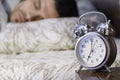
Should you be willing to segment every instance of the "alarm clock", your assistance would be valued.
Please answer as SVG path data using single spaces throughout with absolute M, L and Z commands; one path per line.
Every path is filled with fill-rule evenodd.
M 77 24 L 77 28 L 76 26 L 74 32 L 76 35 L 76 44 L 75 46 L 76 56 L 81 66 L 82 69 L 83 67 L 91 70 L 100 70 L 105 69 L 109 71 L 110 72 L 111 72 L 109 68 L 115 60 L 117 53 L 117 49 L 116 44 L 113 38 L 113 34 L 116 34 L 113 32 L 115 32 L 113 28 L 110 25 L 110 20 L 105 20 L 107 19 L 105 15 L 103 13 L 99 12 L 98 12 L 92 11 L 94 12 L 89 12 L 85 14 L 81 15 L 78 21 L 80 22 L 78 23 Z M 104 17 L 100 20 L 99 17 L 101 18 L 100 16 Z M 94 18 L 92 19 L 89 18 Z M 97 21 L 96 23 L 94 22 Z M 97 20 L 94 20 L 95 19 Z

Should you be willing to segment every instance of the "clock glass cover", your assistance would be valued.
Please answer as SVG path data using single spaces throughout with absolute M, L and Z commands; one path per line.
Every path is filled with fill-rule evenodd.
M 78 48 L 78 53 L 80 54 L 77 54 L 81 63 L 84 67 L 96 67 L 103 63 L 105 61 L 107 54 L 106 55 L 107 51 L 107 47 L 105 42 L 102 37 L 101 37 L 97 35 L 86 35 L 88 36 L 83 36 L 79 41 L 77 46 Z

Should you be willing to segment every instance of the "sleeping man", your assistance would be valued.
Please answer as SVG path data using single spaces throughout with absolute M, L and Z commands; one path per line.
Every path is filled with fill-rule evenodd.
M 118 8 L 118 4 L 116 2 L 116 6 L 114 3 L 114 5 L 109 2 L 109 0 L 107 0 L 105 3 L 104 0 L 100 1 L 96 0 L 22 0 L 16 7 L 12 13 L 11 18 L 10 16 L 10 21 L 13 22 L 22 22 L 33 21 L 43 19 L 50 18 L 67 17 L 74 17 L 79 16 L 84 13 L 86 12 L 93 11 L 97 11 L 97 10 L 105 13 L 106 15 L 111 21 L 116 30 L 116 35 L 120 37 L 120 31 L 119 24 L 120 16 L 118 16 L 119 14 Z M 104 6 L 99 5 L 101 4 L 104 4 Z
M 33 21 L 42 19 L 51 18 L 66 17 L 74 17 L 78 16 L 78 14 L 76 2 L 75 0 L 22 0 L 16 7 L 12 13 L 11 18 L 10 16 L 10 21 L 13 22 L 22 22 Z

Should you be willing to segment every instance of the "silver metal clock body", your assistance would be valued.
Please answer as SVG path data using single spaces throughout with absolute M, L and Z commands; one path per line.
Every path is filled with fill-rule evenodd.
M 116 57 L 117 52 L 117 48 L 115 43 L 113 39 L 109 36 L 105 36 L 97 32 L 91 32 L 87 33 L 79 38 L 76 43 L 75 49 L 76 51 L 76 55 L 79 62 L 81 66 L 82 66 L 88 69 L 99 69 L 104 67 L 104 65 L 109 66 L 113 63 Z

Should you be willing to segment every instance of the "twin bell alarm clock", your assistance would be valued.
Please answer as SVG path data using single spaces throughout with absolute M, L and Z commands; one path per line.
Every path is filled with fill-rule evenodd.
M 113 38 L 113 37 L 115 33 L 114 29 L 113 28 L 110 23 L 110 20 L 107 20 L 106 16 L 102 13 L 101 12 L 91 11 L 93 12 L 88 12 L 80 16 L 78 21 L 77 25 L 74 30 L 74 34 L 76 35 L 76 41 L 77 39 L 75 47 L 76 55 L 77 58 L 79 63 L 80 63 L 81 69 L 84 68 L 86 68 L 92 70 L 100 70 L 105 69 L 109 71 L 110 72 L 111 72 L 109 68 L 115 60 L 117 52 L 117 49 L 116 44 Z

